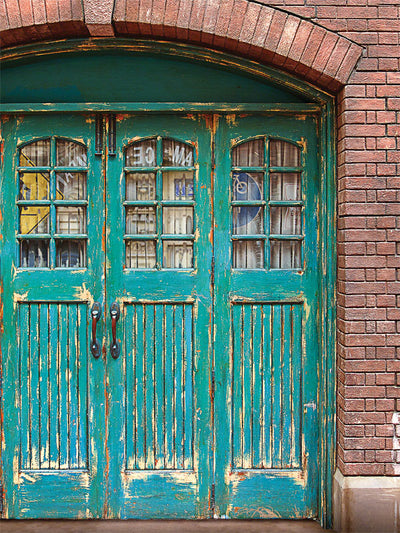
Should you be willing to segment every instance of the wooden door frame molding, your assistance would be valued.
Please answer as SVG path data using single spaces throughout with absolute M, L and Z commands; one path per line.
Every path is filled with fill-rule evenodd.
M 274 68 L 224 53 L 182 44 L 139 40 L 106 39 L 89 42 L 87 40 L 30 45 L 4 50 L 2 56 L 3 63 L 16 65 L 20 62 L 29 62 L 33 57 L 64 53 L 82 53 L 89 50 L 106 52 L 118 46 L 122 50 L 150 54 L 172 56 L 201 61 L 255 77 L 267 84 L 272 82 L 308 98 L 311 103 L 299 104 L 215 103 L 210 102 L 198 103 L 149 103 L 144 102 L 66 103 L 58 102 L 1 104 L 0 111 L 6 115 L 63 112 L 68 113 L 97 112 L 182 113 L 188 112 L 227 113 L 239 112 L 277 114 L 314 114 L 319 116 L 319 145 L 321 210 L 320 221 L 319 266 L 321 270 L 320 284 L 321 318 L 319 332 L 321 351 L 318 391 L 319 403 L 319 461 L 320 465 L 319 494 L 319 518 L 324 528 L 332 525 L 332 484 L 336 455 L 336 312 L 336 187 L 335 114 L 334 97 L 318 88 Z M 6 408 L 2 403 L 0 416 L 6 416 Z M 0 318 L 2 315 L 2 305 L 0 299 Z M 0 253 L 4 243 L 0 239 Z

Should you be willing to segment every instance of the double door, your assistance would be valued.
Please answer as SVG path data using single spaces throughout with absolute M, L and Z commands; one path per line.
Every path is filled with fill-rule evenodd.
M 8 117 L 3 121 L 4 159 L 1 189 L 3 222 L 1 260 L 4 326 L 2 331 L 4 440 L 2 461 L 6 516 L 24 518 L 202 518 L 227 516 L 233 518 L 307 517 L 316 516 L 318 477 L 317 373 L 319 357 L 318 331 L 318 153 L 315 122 L 312 117 L 179 115 L 49 116 Z

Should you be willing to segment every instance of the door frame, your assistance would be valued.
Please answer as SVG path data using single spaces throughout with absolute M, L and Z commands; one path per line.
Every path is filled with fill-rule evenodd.
M 321 190 L 320 234 L 319 251 L 321 275 L 320 292 L 320 319 L 319 338 L 321 350 L 320 369 L 320 379 L 318 385 L 319 411 L 318 415 L 320 436 L 319 449 L 319 519 L 324 528 L 332 525 L 332 483 L 336 454 L 336 426 L 335 422 L 336 406 L 336 374 L 335 370 L 336 354 L 336 336 L 336 162 L 335 142 L 336 136 L 334 98 L 329 94 L 282 71 L 224 53 L 182 44 L 139 40 L 110 39 L 105 41 L 100 39 L 90 43 L 85 40 L 65 41 L 49 44 L 40 44 L 17 47 L 4 51 L 1 56 L 3 62 L 16 65 L 22 61 L 29 62 L 34 56 L 46 54 L 75 53 L 91 50 L 115 51 L 116 47 L 133 52 L 169 56 L 178 55 L 189 60 L 206 62 L 226 69 L 253 76 L 266 83 L 273 82 L 307 98 L 310 103 L 298 104 L 233 103 L 155 102 L 115 102 L 111 100 L 99 103 L 78 102 L 50 103 L 26 103 L 0 104 L 0 113 L 7 115 L 38 113 L 82 113 L 86 112 L 123 113 L 129 112 L 144 113 L 179 113 L 183 112 L 229 114 L 240 112 L 278 114 L 289 115 L 298 113 L 305 114 L 315 114 L 319 116 L 319 137 Z M 0 420 L 7 414 L 7 408 L 0 402 Z M 3 314 L 3 303 L 0 298 L 0 322 Z M 0 135 L 0 146 L 1 156 L 4 142 Z M 2 282 L 0 278 L 0 297 L 3 291 Z M 0 237 L 0 255 L 3 244 Z M 4 167 L 0 158 L 0 171 Z M 2 331 L 0 323 L 0 336 Z

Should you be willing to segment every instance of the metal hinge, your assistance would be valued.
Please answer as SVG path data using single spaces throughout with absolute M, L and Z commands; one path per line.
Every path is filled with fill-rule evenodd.
M 212 516 L 214 516 L 215 510 L 215 484 L 214 482 L 211 486 L 210 504 L 211 508 Z

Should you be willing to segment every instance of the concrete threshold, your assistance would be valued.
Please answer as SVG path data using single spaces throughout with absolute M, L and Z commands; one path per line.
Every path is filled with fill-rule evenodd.
M 0 525 L 0 533 L 82 533 L 319 533 L 327 532 L 317 522 L 308 520 L 211 520 L 189 521 L 125 520 L 1 520 Z

